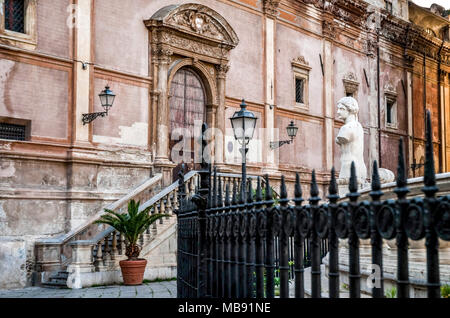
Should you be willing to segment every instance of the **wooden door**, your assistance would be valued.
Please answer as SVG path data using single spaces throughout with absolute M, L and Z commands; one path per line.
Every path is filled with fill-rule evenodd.
M 170 108 L 170 125 L 169 136 L 170 140 L 169 149 L 169 155 L 172 161 L 178 163 L 173 172 L 173 180 L 176 180 L 183 161 L 187 165 L 189 169 L 194 169 L 198 168 L 194 164 L 194 121 L 198 121 L 205 122 L 206 118 L 205 111 L 205 97 L 204 88 L 201 80 L 197 74 L 188 68 L 181 68 L 175 75 L 171 83 L 169 104 Z M 185 146 L 187 142 L 190 146 L 190 150 L 184 147 L 182 151 L 178 151 L 183 143 Z M 175 156 L 173 156 L 173 149 L 176 151 Z M 187 130 L 189 133 L 179 133 Z M 182 128 L 186 130 L 177 130 L 177 128 Z M 179 161 L 182 156 L 182 162 Z

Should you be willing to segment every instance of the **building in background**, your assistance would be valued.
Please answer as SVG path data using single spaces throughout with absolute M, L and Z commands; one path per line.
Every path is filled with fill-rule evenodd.
M 240 158 L 233 136 L 229 119 L 244 98 L 248 106 L 258 117 L 257 131 L 249 151 L 248 173 L 258 175 L 268 173 L 276 185 L 282 173 L 292 185 L 297 170 L 303 180 L 310 180 L 312 169 L 316 170 L 322 198 L 333 164 L 339 170 L 339 149 L 333 141 L 343 122 L 336 118 L 336 103 L 342 96 L 353 96 L 360 103 L 359 119 L 365 131 L 365 164 L 370 169 L 372 160 L 378 160 L 381 167 L 395 171 L 399 136 L 406 140 L 408 177 L 423 176 L 426 109 L 432 112 L 436 171 L 450 171 L 450 48 L 448 11 L 438 6 L 422 8 L 407 0 L 340 0 L 334 1 L 312 0 L 135 0 L 131 1 L 111 0 L 0 0 L 0 288 L 13 288 L 33 284 L 36 269 L 35 240 L 64 234 L 85 223 L 89 217 L 157 173 L 163 173 L 162 187 L 173 183 L 172 171 L 180 166 L 174 159 L 181 139 L 193 147 L 196 120 L 224 132 L 216 137 L 212 149 L 214 161 L 222 172 L 240 172 Z M 99 117 L 87 125 L 82 122 L 83 114 L 103 111 L 98 95 L 108 85 L 117 96 L 106 117 Z M 299 129 L 293 143 L 273 150 L 269 146 L 270 141 L 286 139 L 285 128 L 292 120 Z

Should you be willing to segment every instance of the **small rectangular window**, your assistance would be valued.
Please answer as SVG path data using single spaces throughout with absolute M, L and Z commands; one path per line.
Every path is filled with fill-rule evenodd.
M 6 123 L 0 123 L 0 139 L 16 140 L 20 140 L 22 141 L 26 140 L 26 127 L 25 125 L 21 125 Z
M 4 4 L 5 14 L 5 29 L 21 33 L 25 33 L 25 0 L 5 0 Z
M 385 8 L 388 12 L 392 14 L 392 2 L 386 0 L 385 3 L 386 7 L 385 5 Z
M 354 97 L 353 94 L 354 93 L 351 93 L 347 92 L 346 95 L 348 97 Z
M 393 124 L 393 110 L 394 102 L 392 101 L 387 101 L 386 114 L 386 122 L 389 124 Z
M 304 79 L 298 78 L 295 79 L 296 98 L 296 103 L 300 103 L 303 104 L 304 102 Z

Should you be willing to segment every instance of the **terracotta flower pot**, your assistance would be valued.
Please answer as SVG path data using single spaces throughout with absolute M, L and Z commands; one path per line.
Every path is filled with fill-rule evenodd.
M 123 260 L 119 262 L 124 282 L 124 285 L 138 285 L 142 284 L 144 274 L 147 261 L 146 259 L 139 259 L 135 260 Z

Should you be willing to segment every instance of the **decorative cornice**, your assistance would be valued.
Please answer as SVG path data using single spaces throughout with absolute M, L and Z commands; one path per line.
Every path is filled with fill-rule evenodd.
M 299 56 L 295 58 L 291 61 L 292 66 L 295 66 L 301 68 L 307 69 L 311 69 L 310 65 L 309 67 L 309 62 L 305 60 L 304 56 Z
M 357 78 L 355 73 L 351 72 L 348 72 L 343 78 L 343 82 L 345 89 L 346 93 L 350 93 L 352 94 L 356 92 L 357 91 L 359 86 L 359 82 Z

